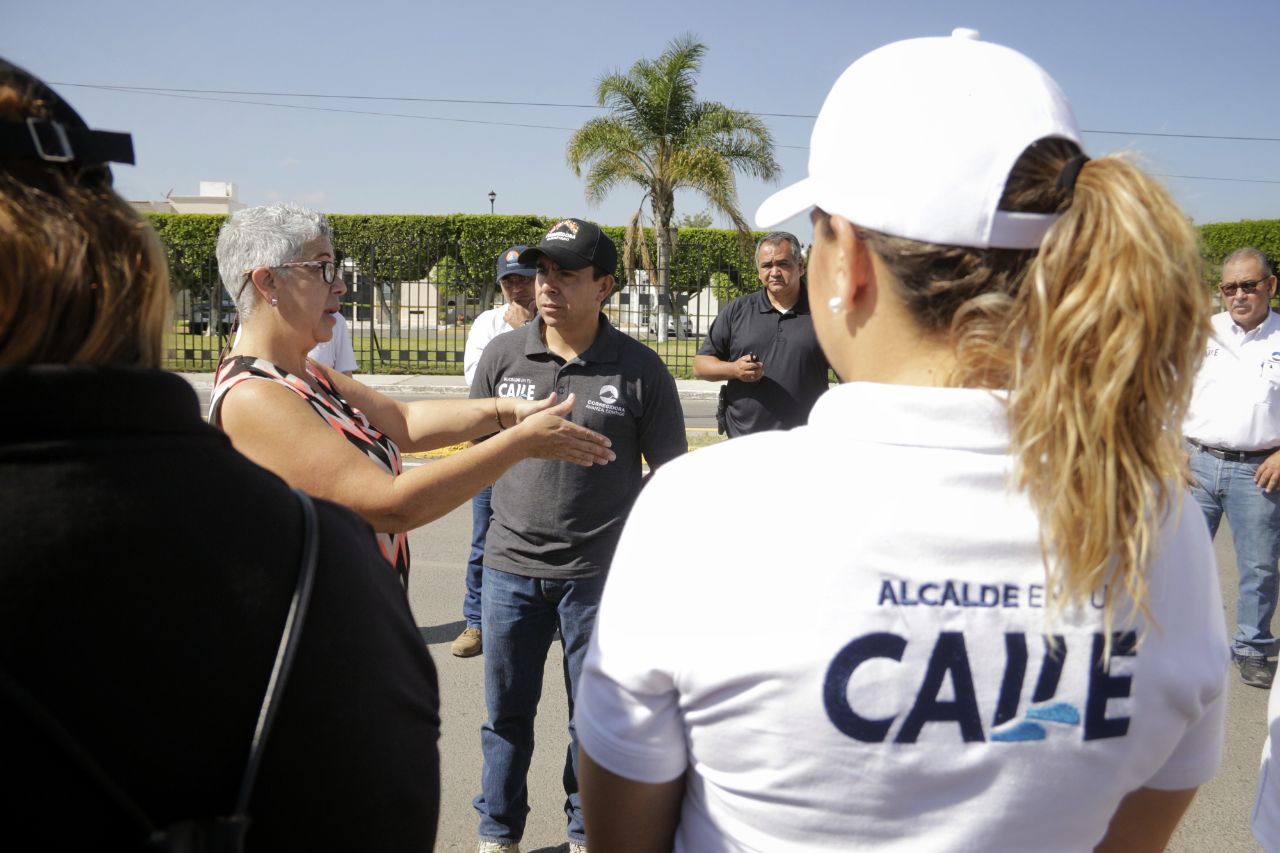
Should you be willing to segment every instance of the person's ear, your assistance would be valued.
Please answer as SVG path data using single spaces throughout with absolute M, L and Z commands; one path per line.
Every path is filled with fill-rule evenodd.
M 836 259 L 834 296 L 839 298 L 840 303 L 851 308 L 861 299 L 865 299 L 869 290 L 875 289 L 876 275 L 870 248 L 858 235 L 855 226 L 848 220 L 838 215 L 831 215 L 827 220 L 827 226 L 831 231 Z
M 856 229 L 850 226 L 852 234 L 852 250 L 854 254 L 852 265 L 852 278 L 855 294 L 860 293 L 865 296 L 869 290 L 874 290 L 878 285 L 877 267 L 874 261 L 874 254 L 869 246 L 857 233 Z
M 260 295 L 264 302 L 269 302 L 278 292 L 278 281 L 275 277 L 271 268 L 264 266 L 253 268 L 250 274 L 250 279 L 255 289 Z
M 616 283 L 614 275 L 607 274 L 596 281 L 599 287 L 598 299 L 601 306 L 608 299 L 612 292 Z

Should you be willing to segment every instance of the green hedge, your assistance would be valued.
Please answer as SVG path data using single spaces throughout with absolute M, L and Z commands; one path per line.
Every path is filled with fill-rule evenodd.
M 367 274 L 382 279 L 408 281 L 422 279 L 445 255 L 454 259 L 452 273 L 467 290 L 492 280 L 496 253 L 508 245 L 536 243 L 556 219 L 538 216 L 462 215 L 331 215 L 335 247 L 344 256 L 354 256 Z M 722 229 L 680 228 L 678 234 L 671 283 L 675 292 L 694 292 L 713 280 L 723 299 L 751 291 L 758 286 L 751 254 L 743 251 L 735 231 Z M 226 217 L 221 215 L 149 213 L 148 217 L 167 249 L 175 287 L 212 281 L 214 249 L 218 229 Z M 1280 220 L 1241 220 L 1200 226 L 1207 277 L 1216 282 L 1217 270 L 1226 254 L 1240 246 L 1253 245 L 1280 263 Z M 625 226 L 601 226 L 621 249 L 625 244 Z M 651 230 L 645 230 L 651 258 L 657 256 Z
M 147 217 L 166 249 L 173 286 L 177 289 L 187 289 L 199 282 L 208 282 L 216 279 L 216 263 L 214 259 L 214 252 L 218 230 L 226 217 L 220 214 L 167 214 L 147 213 Z
M 539 216 L 463 215 L 329 215 L 335 248 L 341 256 L 355 258 L 364 274 L 391 281 L 422 280 L 445 256 L 452 259 L 450 274 L 465 290 L 475 289 L 493 281 L 495 255 L 508 245 L 536 243 L 557 220 Z M 671 284 L 675 292 L 693 292 L 705 286 L 715 272 L 717 281 L 730 297 L 754 289 L 757 285 L 751 253 L 742 251 L 736 231 L 704 228 L 682 228 L 678 232 Z M 197 282 L 210 283 L 216 274 L 213 260 L 217 233 L 226 217 L 220 215 L 147 213 L 149 219 L 167 249 L 175 287 L 188 287 Z M 625 245 L 625 226 L 600 226 L 621 250 Z M 645 229 L 651 259 L 657 256 L 651 229 Z
M 1264 252 L 1275 264 L 1280 263 L 1280 220 L 1241 220 L 1241 221 L 1208 224 L 1200 227 L 1205 260 L 1211 268 L 1207 274 L 1214 276 L 1215 284 L 1218 267 L 1229 252 L 1244 246 L 1252 246 Z

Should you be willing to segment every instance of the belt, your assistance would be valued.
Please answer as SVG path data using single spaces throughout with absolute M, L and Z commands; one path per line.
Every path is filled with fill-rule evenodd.
M 1243 451 L 1226 449 L 1209 446 L 1188 437 L 1186 441 L 1193 447 L 1225 461 L 1240 462 L 1264 458 L 1275 452 L 1276 448 L 1252 451 Z

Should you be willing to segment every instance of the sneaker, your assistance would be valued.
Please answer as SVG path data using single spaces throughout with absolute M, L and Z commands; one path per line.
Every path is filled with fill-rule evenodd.
M 467 627 L 455 640 L 451 646 L 451 651 L 454 656 L 466 658 L 478 655 L 482 652 L 482 638 L 481 629 L 474 627 Z
M 502 841 L 480 840 L 477 847 L 477 853 L 520 853 L 518 842 L 510 841 Z M 467 629 L 473 631 L 478 633 L 478 629 Z
M 568 853 L 588 853 L 588 849 L 585 843 L 570 840 L 568 844 Z
M 1273 680 L 1273 676 L 1265 657 L 1257 656 L 1237 657 L 1237 666 L 1239 667 L 1242 680 L 1247 685 L 1264 689 L 1270 688 Z

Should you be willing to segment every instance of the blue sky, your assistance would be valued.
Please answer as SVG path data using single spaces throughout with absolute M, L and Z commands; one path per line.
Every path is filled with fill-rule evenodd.
M 532 3 L 475 0 L 468 2 L 188 2 L 184 0 L 0 0 L 0 55 L 53 82 L 85 84 L 591 105 L 596 79 L 641 57 L 656 57 L 674 35 L 692 32 L 708 46 L 699 95 L 753 112 L 816 114 L 833 80 L 859 55 L 893 40 L 971 27 L 1034 58 L 1056 78 L 1073 103 L 1091 155 L 1128 150 L 1163 179 L 1197 223 L 1280 216 L 1280 141 L 1162 138 L 1137 132 L 1280 138 L 1280 76 L 1273 49 L 1280 34 L 1280 4 L 1271 0 L 1082 0 L 1053 4 L 1033 0 L 761 3 L 650 0 Z M 590 208 L 563 155 L 569 131 L 600 111 L 582 108 L 212 95 L 199 96 L 463 120 L 467 122 L 305 110 L 60 86 L 55 86 L 95 127 L 132 131 L 140 165 L 116 167 L 117 187 L 130 199 L 195 193 L 200 180 L 234 181 L 249 205 L 284 198 L 338 213 L 487 213 L 492 189 L 497 212 L 579 216 L 624 225 L 639 203 L 639 191 L 621 187 L 603 204 Z M 784 184 L 805 175 L 811 118 L 765 117 L 775 136 Z M 739 185 L 742 209 L 750 216 L 772 187 L 746 178 Z M 696 196 L 678 197 L 677 214 L 704 208 Z M 922 114 L 920 131 L 946 133 Z M 808 223 L 793 220 L 796 232 L 808 238 Z

